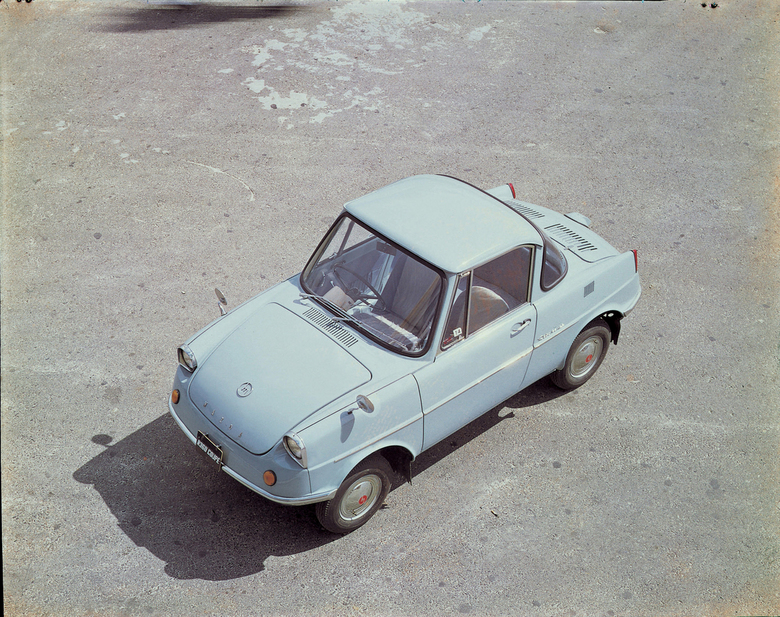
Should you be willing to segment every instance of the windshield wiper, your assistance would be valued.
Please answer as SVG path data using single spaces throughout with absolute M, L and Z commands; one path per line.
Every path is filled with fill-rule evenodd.
M 333 319 L 340 321 L 348 321 L 354 323 L 360 323 L 358 320 L 351 316 L 342 308 L 333 302 L 322 296 L 314 294 L 300 293 L 300 297 L 307 299 L 312 299 L 321 302 L 333 312 L 337 314 Z

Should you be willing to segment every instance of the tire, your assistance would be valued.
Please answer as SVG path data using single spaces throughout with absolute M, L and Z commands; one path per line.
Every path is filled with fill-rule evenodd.
M 346 534 L 358 528 L 367 522 L 382 505 L 391 487 L 392 470 L 386 459 L 377 454 L 369 457 L 353 469 L 341 485 L 332 500 L 316 503 L 316 515 L 321 525 L 328 531 L 338 534 Z
M 600 318 L 590 323 L 576 338 L 569 351 L 563 368 L 552 373 L 551 380 L 556 386 L 563 390 L 572 390 L 582 385 L 593 376 L 605 358 L 611 339 L 611 332 L 607 324 Z

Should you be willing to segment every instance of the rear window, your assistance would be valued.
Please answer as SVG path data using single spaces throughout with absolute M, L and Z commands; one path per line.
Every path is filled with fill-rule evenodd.
M 568 264 L 563 253 L 550 238 L 543 234 L 544 245 L 543 254 L 543 259 L 541 275 L 541 286 L 542 290 L 547 291 L 556 286 L 564 277 L 567 271 Z

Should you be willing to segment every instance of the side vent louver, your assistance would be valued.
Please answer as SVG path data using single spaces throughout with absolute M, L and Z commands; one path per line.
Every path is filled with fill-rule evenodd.
M 335 321 L 317 309 L 313 307 L 302 313 L 305 317 L 323 329 L 328 334 L 346 347 L 349 347 L 356 343 L 358 339 L 342 326 L 339 322 Z

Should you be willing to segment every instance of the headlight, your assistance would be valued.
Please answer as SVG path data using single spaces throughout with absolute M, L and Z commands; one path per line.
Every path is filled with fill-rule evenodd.
M 185 343 L 178 348 L 178 360 L 180 365 L 190 372 L 194 372 L 197 367 L 197 361 L 191 349 Z
M 307 468 L 307 458 L 306 449 L 302 440 L 299 436 L 294 433 L 290 433 L 284 436 L 283 441 L 284 446 L 289 455 L 303 468 Z

